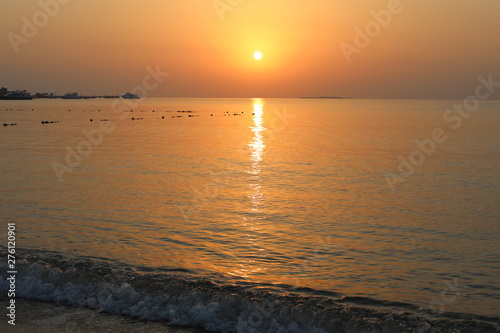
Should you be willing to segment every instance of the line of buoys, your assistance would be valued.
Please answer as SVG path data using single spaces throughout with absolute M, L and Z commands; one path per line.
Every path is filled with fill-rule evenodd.
M 229 111 L 226 111 L 222 114 L 225 116 L 231 116 L 231 115 L 235 116 L 239 116 L 243 114 L 245 112 L 238 113 L 234 112 L 233 114 L 230 114 Z
M 175 111 L 167 110 L 151 110 L 151 112 L 166 112 L 189 113 L 188 118 L 198 117 L 202 117 L 199 115 L 195 115 L 192 113 L 199 113 L 199 111 L 185 110 L 179 110 Z M 228 111 L 224 111 L 223 114 L 225 116 L 240 116 L 244 114 L 244 112 L 238 113 L 237 112 L 231 113 Z M 61 121 L 41 121 L 41 124 L 53 124 L 63 122 Z M 12 126 L 16 126 L 18 123 L 3 123 L 3 127 Z M 184 115 L 172 115 L 171 118 L 182 118 Z M 144 118 L 133 117 L 131 120 L 143 120 Z M 21 109 L 7 109 L 6 107 L 6 111 L 12 111 L 23 110 Z M 104 118 L 99 120 L 102 122 L 111 120 L 107 118 Z M 81 110 L 84 111 L 96 111 L 100 112 L 102 110 L 98 109 L 99 110 Z M 134 110 L 124 110 L 124 112 L 134 112 Z M 214 113 L 210 113 L 210 117 L 214 117 Z M 92 117 L 88 121 L 93 122 L 94 121 Z M 139 112 L 149 112 L 146 110 L 142 110 Z M 161 119 L 166 119 L 165 116 L 161 116 Z M 67 111 L 72 111 L 72 109 L 67 109 Z M 31 109 L 31 111 L 35 111 L 35 109 Z M 253 112 L 252 115 L 256 115 Z M 158 116 L 157 119 L 160 119 Z

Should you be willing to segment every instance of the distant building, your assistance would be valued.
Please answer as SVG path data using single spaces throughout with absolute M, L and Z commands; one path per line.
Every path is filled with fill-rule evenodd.
M 68 93 L 62 96 L 61 98 L 64 99 L 82 99 L 82 98 L 78 93 L 74 92 L 75 93 Z
M 55 98 L 55 94 L 53 93 L 41 93 L 39 92 L 34 95 L 34 98 L 42 98 L 53 99 Z
M 0 96 L 3 96 L 7 94 L 8 93 L 8 89 L 4 87 L 0 88 Z

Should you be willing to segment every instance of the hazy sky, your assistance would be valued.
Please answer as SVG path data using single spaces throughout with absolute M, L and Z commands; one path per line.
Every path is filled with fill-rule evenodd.
M 171 74 L 153 91 L 149 92 L 149 97 L 287 97 L 328 95 L 367 98 L 412 98 L 463 99 L 474 93 L 478 76 L 491 74 L 500 82 L 500 0 L 494 0 L 182 0 L 0 0 L 2 9 L 0 13 L 0 85 L 13 89 L 26 89 L 31 92 L 80 92 L 84 94 L 122 94 L 141 84 L 148 66 L 155 68 L 158 64 L 162 70 Z M 263 52 L 263 60 L 254 60 L 254 51 Z M 367 29 L 368 36 L 360 36 L 359 32 Z M 500 100 L 500 88 L 493 97 Z

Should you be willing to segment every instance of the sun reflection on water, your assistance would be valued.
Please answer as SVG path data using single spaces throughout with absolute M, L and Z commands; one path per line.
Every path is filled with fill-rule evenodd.
M 262 234 L 266 227 L 261 223 L 265 218 L 262 214 L 264 210 L 265 196 L 262 191 L 261 185 L 262 181 L 261 177 L 262 167 L 266 147 L 263 132 L 266 130 L 264 126 L 264 101 L 258 97 L 252 100 L 253 116 L 250 128 L 253 134 L 248 144 L 250 157 L 249 158 L 250 165 L 248 172 L 250 175 L 250 179 L 247 185 L 249 190 L 247 196 L 250 203 L 248 212 L 242 216 L 241 225 L 241 230 L 245 230 L 245 236 L 241 239 L 245 244 L 245 256 L 240 258 L 240 263 L 231 270 L 228 274 L 241 277 L 248 277 L 263 273 L 267 270 L 262 266 L 261 260 L 266 256 L 265 251 L 265 246 L 262 238 Z
M 251 212 L 254 213 L 260 212 L 260 208 L 263 203 L 263 196 L 260 183 L 261 182 L 260 175 L 262 167 L 261 163 L 263 159 L 265 147 L 263 132 L 265 130 L 263 117 L 264 111 L 264 105 L 263 100 L 259 98 L 255 98 L 253 101 L 253 123 L 251 129 L 253 133 L 253 138 L 249 145 L 251 154 L 251 168 L 250 172 L 253 176 L 252 181 L 249 186 L 252 191 L 249 196 L 252 202 L 252 207 Z
M 253 141 L 249 144 L 251 151 L 251 160 L 253 161 L 252 168 L 255 173 L 260 173 L 260 167 L 259 163 L 262 161 L 265 145 L 262 133 L 265 129 L 263 125 L 263 109 L 264 107 L 262 99 L 256 98 L 253 105 L 253 125 L 251 128 L 254 134 Z

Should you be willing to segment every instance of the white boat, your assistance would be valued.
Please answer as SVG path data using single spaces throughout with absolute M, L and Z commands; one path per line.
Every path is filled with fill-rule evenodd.
M 123 99 L 139 99 L 141 98 L 137 95 L 129 92 L 123 95 L 122 96 Z
M 25 91 L 17 91 L 15 92 L 9 92 L 3 96 L 0 97 L 1 100 L 32 100 L 33 98 L 30 94 Z

